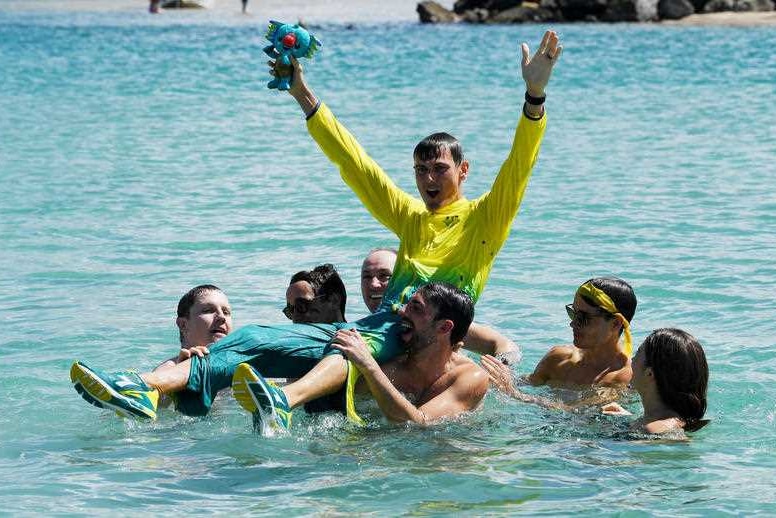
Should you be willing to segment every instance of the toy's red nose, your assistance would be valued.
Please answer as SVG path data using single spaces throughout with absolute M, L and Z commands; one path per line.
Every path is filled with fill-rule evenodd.
M 283 37 L 281 41 L 286 48 L 291 48 L 295 46 L 297 37 L 294 35 L 296 34 L 290 33 Z

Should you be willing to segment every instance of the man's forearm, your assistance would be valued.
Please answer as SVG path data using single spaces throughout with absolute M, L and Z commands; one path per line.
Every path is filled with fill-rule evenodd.
M 318 99 L 310 88 L 306 84 L 302 84 L 298 91 L 292 94 L 295 99 L 304 113 L 306 118 L 309 118 L 313 114 L 319 103 Z
M 404 422 L 409 421 L 420 424 L 427 424 L 426 416 L 422 412 L 403 396 L 379 367 L 362 370 L 362 375 L 365 379 L 373 396 L 384 415 L 390 420 L 396 422 Z

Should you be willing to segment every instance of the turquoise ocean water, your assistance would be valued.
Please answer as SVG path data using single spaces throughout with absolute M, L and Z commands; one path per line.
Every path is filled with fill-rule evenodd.
M 549 125 L 542 152 L 517 220 L 477 308 L 477 319 L 495 326 L 520 343 L 525 354 L 517 373 L 529 373 L 549 346 L 571 340 L 563 305 L 571 302 L 576 285 L 594 275 L 618 275 L 632 282 L 640 302 L 633 326 L 637 345 L 653 327 L 678 326 L 695 334 L 706 348 L 711 370 L 708 417 L 713 421 L 686 444 L 624 441 L 615 420 L 552 413 L 489 394 L 482 410 L 463 421 L 422 430 L 374 422 L 367 430 L 352 430 L 337 416 L 311 417 L 298 412 L 292 437 L 263 440 L 252 433 L 249 419 L 229 397 L 222 397 L 209 417 L 195 420 L 166 412 L 153 424 L 124 421 L 86 405 L 69 386 L 68 367 L 77 358 L 99 367 L 149 368 L 176 351 L 174 312 L 179 295 L 195 284 L 211 281 L 228 291 L 238 324 L 281 321 L 284 290 L 289 274 L 325 261 L 336 263 L 350 289 L 349 319 L 366 313 L 358 292 L 359 262 L 368 249 L 396 241 L 368 216 L 306 133 L 303 118 L 290 97 L 265 89 L 263 21 L 277 15 L 254 4 L 253 18 L 210 12 L 148 16 L 139 8 L 107 11 L 0 11 L 0 354 L 0 512 L 14 514 L 147 512 L 419 515 L 482 514 L 773 515 L 776 466 L 776 165 L 776 62 L 774 29 L 689 28 L 618 25 L 559 26 L 566 49 L 548 93 Z M 420 137 L 447 129 L 461 139 L 472 165 L 466 192 L 472 198 L 487 190 L 509 147 L 523 92 L 517 59 L 519 42 L 538 43 L 543 27 L 424 27 L 404 19 L 371 20 L 348 29 L 333 11 L 312 27 L 326 47 L 307 68 L 312 86 L 400 186 L 414 193 L 410 151 Z

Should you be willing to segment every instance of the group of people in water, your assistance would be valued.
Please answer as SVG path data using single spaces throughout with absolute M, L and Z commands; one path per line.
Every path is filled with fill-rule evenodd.
M 227 296 L 213 285 L 197 286 L 180 300 L 177 319 L 182 345 L 180 353 L 150 372 L 103 372 L 76 361 L 69 372 L 75 388 L 90 404 L 141 418 L 155 418 L 160 399 L 173 401 L 177 410 L 188 415 L 206 415 L 219 391 L 231 386 L 235 399 L 254 416 L 254 424 L 264 433 L 289 429 L 293 409 L 304 404 L 309 411 L 340 410 L 359 423 L 355 394 L 368 393 L 389 420 L 427 425 L 479 408 L 491 383 L 520 400 L 563 409 L 570 405 L 523 394 L 517 386 L 522 382 L 534 385 L 623 388 L 630 383 L 643 399 L 644 415 L 634 425 L 651 434 L 699 429 L 705 411 L 708 369 L 702 347 L 692 336 L 678 329 L 659 329 L 650 334 L 632 358 L 630 323 L 636 308 L 636 295 L 624 280 L 598 277 L 581 284 L 567 310 L 574 336 L 574 345 L 553 347 L 525 380 L 514 380 L 510 366 L 520 358 L 515 344 L 491 328 L 473 322 L 474 306 L 487 281 L 495 256 L 506 241 L 536 160 L 546 125 L 545 89 L 563 49 L 555 32 L 547 31 L 533 57 L 523 43 L 521 68 L 526 87 L 523 108 L 510 151 L 489 192 L 472 201 L 464 198 L 462 188 L 470 170 L 459 141 L 447 133 L 430 134 L 416 146 L 412 157 L 420 201 L 399 189 L 310 89 L 299 63 L 293 60 L 293 81 L 289 92 L 306 115 L 308 131 L 370 213 L 399 238 L 398 250 L 373 250 L 362 265 L 362 294 L 371 314 L 352 323 L 345 322 L 346 290 L 334 267 L 327 264 L 293 275 L 286 291 L 285 315 L 291 324 L 246 326 L 234 331 Z M 608 413 L 627 413 L 614 401 L 590 400 Z M 479 365 L 461 351 L 462 347 L 482 354 Z M 292 381 L 280 387 L 269 378 L 286 378 Z

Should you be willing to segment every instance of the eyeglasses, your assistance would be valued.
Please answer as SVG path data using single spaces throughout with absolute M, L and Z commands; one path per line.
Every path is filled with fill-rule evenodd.
M 580 328 L 587 326 L 593 317 L 599 316 L 605 318 L 610 318 L 611 316 L 609 313 L 601 311 L 590 313 L 574 309 L 573 304 L 567 304 L 565 307 L 568 316 L 572 322 L 577 324 Z
M 312 298 L 312 299 L 301 298 L 296 298 L 293 305 L 288 303 L 283 309 L 282 312 L 288 319 L 293 320 L 294 313 L 302 314 L 306 314 L 309 310 L 312 304 L 317 300 L 326 297 L 326 295 L 320 295 Z

